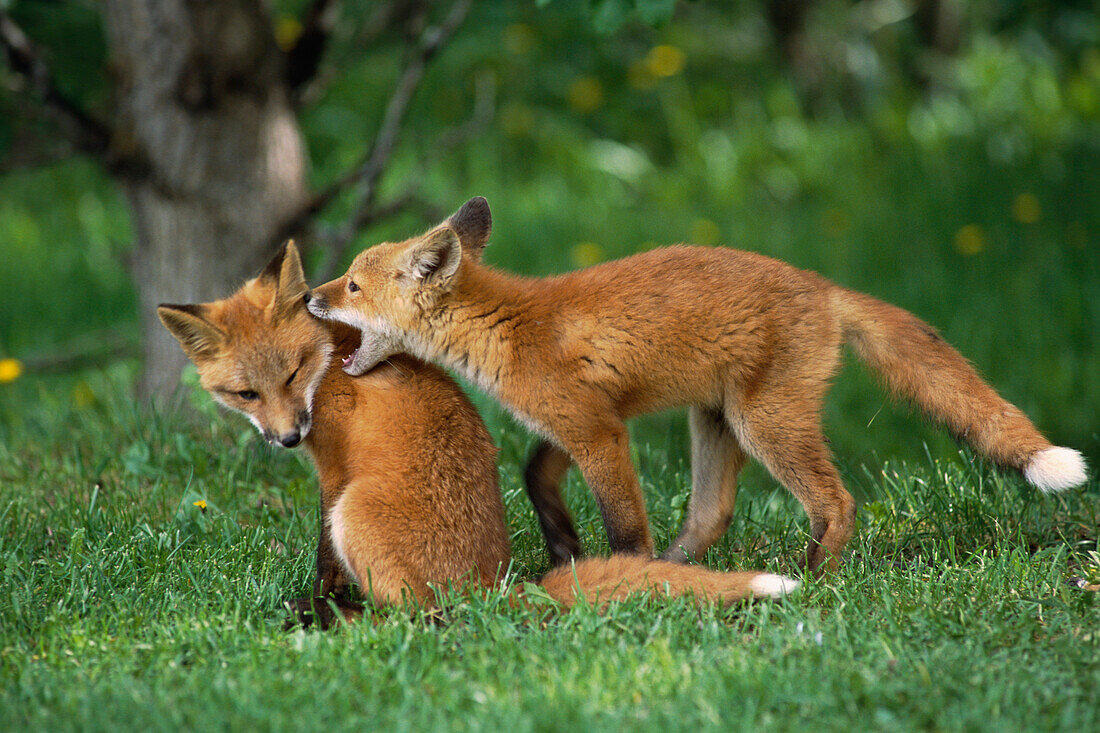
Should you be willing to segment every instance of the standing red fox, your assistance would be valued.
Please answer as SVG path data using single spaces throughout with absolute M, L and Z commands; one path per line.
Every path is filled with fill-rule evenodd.
M 270 443 L 287 447 L 305 443 L 320 479 L 322 519 L 314 597 L 333 600 L 346 618 L 357 617 L 363 608 L 349 596 L 352 579 L 379 605 L 400 603 L 407 593 L 420 604 L 431 605 L 435 598 L 432 587 L 468 579 L 489 588 L 510 560 L 510 547 L 497 480 L 496 449 L 476 410 L 455 383 L 438 368 L 402 354 L 357 379 L 344 374 L 338 354 L 352 351 L 360 341 L 356 330 L 317 320 L 307 313 L 303 300 L 307 287 L 296 248 L 290 242 L 260 274 L 227 299 L 201 305 L 161 305 L 157 313 L 198 368 L 202 385 L 222 404 L 247 416 Z M 551 597 L 570 607 L 578 590 L 590 599 L 604 601 L 651 589 L 730 603 L 749 596 L 782 595 L 798 586 L 795 581 L 762 572 L 723 573 L 639 558 L 586 559 L 572 568 L 555 569 L 540 581 Z M 332 621 L 326 602 L 295 601 L 301 619 L 310 620 L 310 606 L 316 605 L 322 626 Z
M 572 460 L 577 463 L 597 499 L 613 552 L 653 554 L 643 498 L 630 460 L 626 418 L 680 405 L 690 405 L 693 489 L 685 526 L 663 556 L 677 561 L 701 554 L 728 529 L 734 503 L 737 474 L 751 454 L 799 499 L 809 516 L 811 535 L 805 563 L 812 569 L 836 563 L 853 530 L 855 507 L 833 464 L 820 429 L 821 403 L 846 341 L 877 371 L 887 385 L 999 465 L 1021 471 L 1029 482 L 1048 492 L 1084 483 L 1085 464 L 1077 451 L 1051 446 L 1020 410 L 998 396 L 931 327 L 905 311 L 770 258 L 733 249 L 678 246 L 659 249 L 563 275 L 541 279 L 517 277 L 483 265 L 479 258 L 491 232 L 491 217 L 485 198 L 474 198 L 449 219 L 419 238 L 373 246 L 358 255 L 345 275 L 310 292 L 308 308 L 316 315 L 360 328 L 363 342 L 344 370 L 359 375 L 390 354 L 405 351 L 455 369 L 495 396 L 548 442 L 541 446 L 527 475 L 556 561 L 576 550 L 575 536 L 556 485 Z

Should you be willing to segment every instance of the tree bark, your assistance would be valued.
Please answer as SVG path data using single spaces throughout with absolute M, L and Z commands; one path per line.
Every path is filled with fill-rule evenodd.
M 269 19 L 260 0 L 104 0 L 103 9 L 115 81 L 117 116 L 112 142 L 113 152 L 133 162 L 119 178 L 132 207 L 134 234 L 133 274 L 136 285 L 146 365 L 138 396 L 158 402 L 173 394 L 186 358 L 156 317 L 156 304 L 201 302 L 225 296 L 259 269 L 286 223 L 306 204 L 307 155 L 290 101 L 282 66 L 283 58 L 275 45 Z

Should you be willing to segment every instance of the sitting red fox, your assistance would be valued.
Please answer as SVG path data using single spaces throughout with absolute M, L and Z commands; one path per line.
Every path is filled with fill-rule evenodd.
M 247 416 L 270 443 L 290 448 L 304 441 L 320 477 L 322 519 L 314 594 L 321 604 L 305 599 L 294 602 L 303 621 L 309 623 L 314 604 L 325 627 L 333 620 L 325 599 L 332 599 L 346 619 L 358 616 L 363 607 L 350 599 L 350 580 L 355 580 L 377 605 L 401 603 L 406 594 L 429 607 L 436 600 L 432 587 L 468 579 L 490 588 L 510 560 L 510 548 L 497 481 L 496 449 L 478 413 L 457 385 L 438 368 L 401 354 L 356 379 L 344 374 L 338 354 L 350 352 L 359 343 L 356 330 L 310 317 L 303 303 L 307 289 L 297 249 L 289 242 L 259 276 L 226 299 L 199 305 L 161 305 L 157 313 L 198 368 L 202 385 L 222 404 Z M 633 557 L 579 561 L 574 568 L 557 568 L 540 581 L 551 597 L 570 607 L 578 590 L 599 603 L 649 589 L 729 603 L 751 596 L 781 595 L 797 587 L 796 581 L 763 572 L 724 573 Z
M 1084 483 L 1085 464 L 1077 451 L 1052 446 L 1017 408 L 1000 398 L 932 328 L 905 311 L 770 258 L 733 249 L 678 246 L 659 249 L 543 280 L 518 277 L 485 266 L 479 260 L 492 226 L 485 199 L 475 197 L 449 219 L 419 238 L 373 246 L 358 255 L 345 275 L 310 292 L 308 308 L 316 315 L 360 328 L 363 342 L 344 369 L 359 375 L 390 354 L 403 351 L 453 368 L 492 394 L 550 443 L 541 446 L 527 477 L 556 561 L 576 550 L 572 526 L 556 485 L 572 460 L 577 463 L 598 501 L 612 550 L 651 556 L 653 549 L 643 498 L 630 460 L 626 418 L 681 405 L 690 405 L 693 489 L 685 526 L 663 556 L 677 561 L 699 556 L 728 529 L 734 503 L 737 476 L 749 454 L 759 460 L 804 505 L 812 531 L 805 561 L 809 569 L 835 565 L 854 528 L 855 505 L 833 465 L 819 426 L 821 403 L 846 341 L 880 374 L 885 382 L 995 463 L 1021 471 L 1029 482 L 1048 492 Z

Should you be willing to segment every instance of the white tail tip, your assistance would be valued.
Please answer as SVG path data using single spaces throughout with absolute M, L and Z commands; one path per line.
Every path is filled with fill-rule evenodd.
M 749 588 L 755 596 L 761 597 L 765 596 L 780 597 L 793 592 L 799 587 L 800 581 L 776 574 L 761 573 L 750 579 Z
M 1023 474 L 1027 481 L 1045 493 L 1056 492 L 1084 484 L 1087 479 L 1084 459 L 1078 451 L 1062 447 L 1053 447 L 1035 453 L 1024 467 Z

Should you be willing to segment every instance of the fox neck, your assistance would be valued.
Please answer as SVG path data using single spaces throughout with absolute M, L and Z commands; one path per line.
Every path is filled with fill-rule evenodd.
M 522 312 L 522 294 L 530 285 L 530 281 L 501 272 L 468 260 L 463 262 L 459 283 L 436 303 L 424 309 L 423 317 L 417 321 L 414 331 L 407 333 L 409 350 L 420 358 L 445 365 L 492 394 L 499 395 L 501 375 L 510 371 L 513 349 L 512 344 L 517 330 L 526 324 Z

